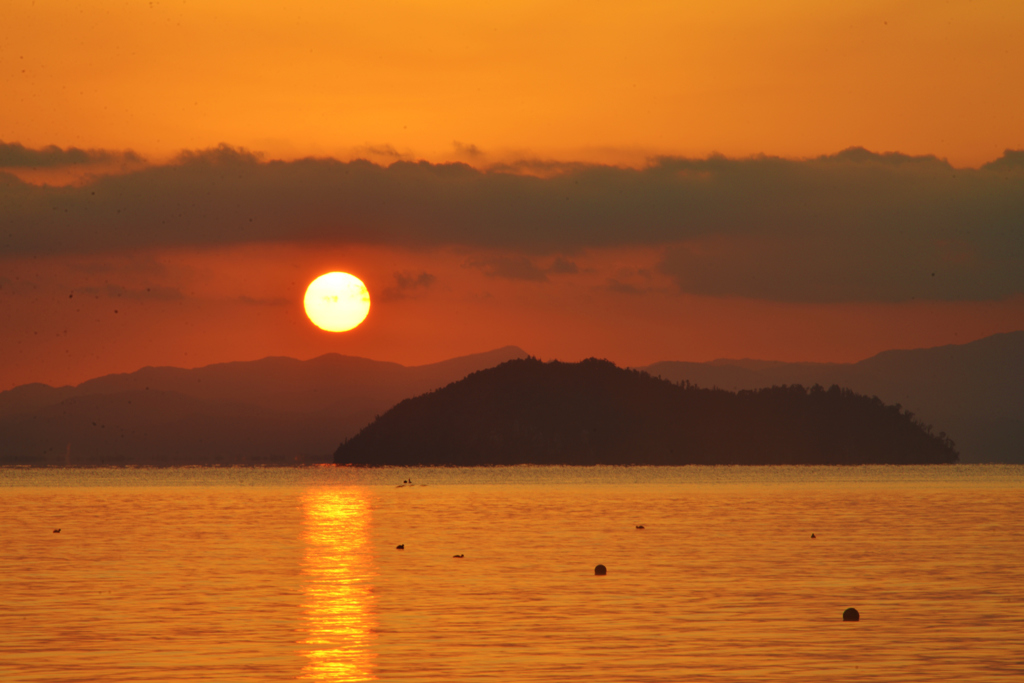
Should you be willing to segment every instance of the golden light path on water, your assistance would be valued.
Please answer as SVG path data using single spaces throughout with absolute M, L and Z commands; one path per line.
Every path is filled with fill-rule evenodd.
M 340 489 L 330 488 L 309 489 L 302 495 L 303 533 L 306 548 L 302 566 L 304 615 L 308 625 L 308 636 L 303 642 L 309 646 L 305 652 L 308 662 L 303 668 L 301 679 L 339 683 L 375 679 L 373 641 L 375 637 L 376 617 L 370 580 L 376 574 L 369 537 L 371 511 L 366 490 L 358 487 Z
M 343 682 L 465 683 L 471 681 L 554 683 L 565 681 L 768 683 L 874 682 L 907 683 L 1024 681 L 1024 564 L 1024 466 L 962 465 L 945 467 L 587 468 L 418 468 L 415 487 L 394 485 L 411 472 L 346 468 L 0 469 L 0 683 Z M 843 622 L 840 615 L 850 606 L 859 609 L 860 622 Z M 608 566 L 607 576 L 594 577 L 597 562 Z

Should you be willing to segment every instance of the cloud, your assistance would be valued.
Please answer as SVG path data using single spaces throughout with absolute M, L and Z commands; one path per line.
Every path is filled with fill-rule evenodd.
M 949 165 L 932 155 L 912 156 L 897 152 L 875 153 L 859 146 L 845 149 L 833 155 L 820 155 L 816 160 L 820 162 L 842 162 L 886 164 L 892 166 L 898 166 L 906 164 L 943 165 Z
M 1003 156 L 982 166 L 982 170 L 998 171 L 1024 171 L 1024 150 L 1005 150 Z
M 475 144 L 465 144 L 458 141 L 453 141 L 453 146 L 455 153 L 459 156 L 473 160 L 479 160 L 484 154 L 482 150 Z
M 136 300 L 176 301 L 185 298 L 180 289 L 173 287 L 152 286 L 143 288 L 127 288 L 121 285 L 107 284 L 99 287 L 81 287 L 76 291 L 81 294 L 98 298 L 102 296 L 112 298 L 122 298 Z
M 480 260 L 469 261 L 468 266 L 480 268 L 486 276 L 516 280 L 543 282 L 548 280 L 546 272 L 535 264 L 531 259 L 524 256 L 501 256 Z
M 395 286 L 385 288 L 382 292 L 382 298 L 386 301 L 392 301 L 405 298 L 417 289 L 428 289 L 436 282 L 437 278 L 432 274 L 425 272 L 421 272 L 417 274 L 406 272 L 394 272 Z
M 609 291 L 616 293 L 631 295 L 641 295 L 647 292 L 648 290 L 642 289 L 630 284 L 622 282 L 614 278 L 609 278 L 607 281 L 607 287 Z
M 414 275 L 407 273 L 395 273 L 394 276 L 399 289 L 413 289 L 421 287 L 426 288 L 430 287 L 436 280 L 435 276 L 426 272 L 421 272 L 420 274 Z
M 18 143 L 5 143 L 0 140 L 0 168 L 14 168 L 18 169 L 35 168 L 49 168 L 115 162 L 123 162 L 142 163 L 144 159 L 132 151 L 85 150 L 74 147 L 62 148 L 52 145 L 39 149 L 27 148 Z
M 361 160 L 306 159 L 266 162 L 248 151 L 225 147 L 182 154 L 172 163 L 100 178 L 76 187 L 37 187 L 0 172 L 0 256 L 107 251 L 174 246 L 201 247 L 242 243 L 293 242 L 381 245 L 408 248 L 459 246 L 503 256 L 472 259 L 472 264 L 494 277 L 541 281 L 569 266 L 539 267 L 536 260 L 593 249 L 642 246 L 664 249 L 660 270 L 685 292 L 794 301 L 896 301 L 913 299 L 1001 299 L 1024 291 L 1024 152 L 1011 150 L 981 169 L 958 169 L 935 157 L 875 153 L 859 148 L 807 160 L 760 157 L 657 158 L 641 169 L 582 164 L 534 164 L 543 170 L 506 167 L 479 170 L 466 165 L 400 161 L 384 166 Z
M 201 150 L 184 150 L 176 156 L 172 166 L 199 168 L 197 167 L 215 167 L 221 169 L 225 169 L 235 166 L 250 166 L 262 162 L 262 155 L 243 148 L 237 148 L 224 144 L 215 147 Z
M 548 272 L 558 274 L 577 274 L 579 269 L 576 263 L 557 256 L 552 265 L 548 270 Z
M 379 145 L 366 145 L 353 149 L 357 156 L 372 159 L 380 158 L 385 159 L 391 162 L 399 160 L 407 160 L 411 158 L 410 154 L 401 152 L 393 146 L 389 144 L 383 144 Z
M 579 270 L 577 264 L 562 257 L 556 257 L 550 266 L 546 268 L 537 265 L 534 260 L 528 257 L 519 255 L 506 255 L 468 261 L 467 265 L 481 269 L 486 276 L 517 280 L 540 282 L 547 282 L 549 274 L 565 275 L 570 274 L 577 274 Z

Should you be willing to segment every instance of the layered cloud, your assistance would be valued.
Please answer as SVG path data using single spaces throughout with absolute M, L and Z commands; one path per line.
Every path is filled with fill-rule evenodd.
M 392 301 L 404 298 L 412 295 L 419 290 L 424 290 L 428 289 L 436 282 L 437 278 L 435 275 L 424 271 L 417 274 L 409 272 L 398 272 L 394 273 L 394 285 L 383 288 L 382 295 L 385 301 Z
M 540 265 L 532 258 L 521 255 L 510 255 L 492 256 L 470 260 L 466 265 L 471 267 L 480 269 L 487 277 L 492 277 L 524 281 L 549 282 L 548 274 L 561 275 L 571 275 L 579 273 L 579 269 L 576 263 L 560 256 L 554 258 L 550 265 L 546 266 Z
M 553 258 L 594 249 L 643 246 L 661 248 L 664 256 L 659 269 L 687 293 L 794 301 L 998 300 L 1024 292 L 1024 152 L 1011 151 L 979 169 L 958 169 L 935 157 L 877 154 L 858 148 L 814 159 L 748 158 L 658 158 L 642 169 L 595 165 L 535 164 L 479 170 L 466 165 L 400 161 L 385 167 L 365 161 L 340 162 L 329 158 L 266 162 L 246 151 L 225 147 L 182 155 L 173 163 L 101 178 L 80 187 L 39 187 L 0 173 L 0 255 L 88 252 L 171 246 L 208 246 L 238 243 L 299 242 L 384 245 L 405 248 L 451 246 L 502 252 L 507 256 L 468 262 L 497 277 L 546 281 L 548 273 L 572 273 L 576 265 Z
M 38 149 L 29 148 L 17 143 L 5 143 L 0 140 L 0 169 L 34 169 L 120 162 L 140 163 L 144 161 L 139 155 L 131 151 L 118 151 L 83 149 L 74 147 L 62 148 L 53 145 Z

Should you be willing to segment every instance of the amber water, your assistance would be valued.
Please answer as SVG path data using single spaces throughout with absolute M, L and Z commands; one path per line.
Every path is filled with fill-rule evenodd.
M 0 681 L 960 681 L 1024 681 L 1024 467 L 975 465 L 941 467 L 779 468 L 618 468 L 344 469 L 0 470 Z M 857 607 L 861 621 L 842 622 L 847 607 Z M 607 565 L 608 576 L 593 576 L 597 563 Z

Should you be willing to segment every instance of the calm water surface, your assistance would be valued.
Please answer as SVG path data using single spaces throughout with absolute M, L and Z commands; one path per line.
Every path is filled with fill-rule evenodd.
M 778 468 L 616 468 L 346 469 L 0 470 L 0 680 L 6 681 L 796 681 L 1024 681 L 1024 467 L 966 465 L 944 467 Z M 844 624 L 840 614 L 854 605 L 862 621 Z M 609 567 L 605 578 L 592 575 L 598 562 Z M 415 486 L 395 486 L 411 476 Z

